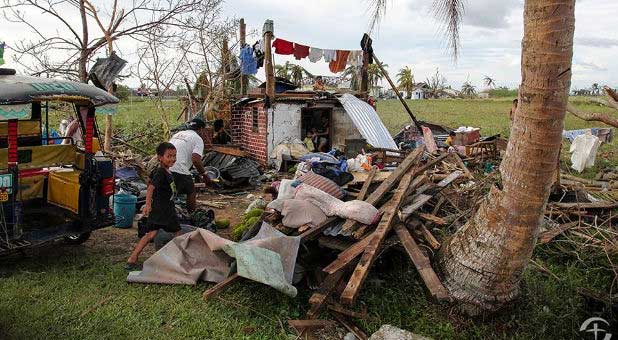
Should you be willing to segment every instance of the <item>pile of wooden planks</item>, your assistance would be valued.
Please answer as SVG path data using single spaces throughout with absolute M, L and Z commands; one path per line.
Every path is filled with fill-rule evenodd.
M 407 155 L 398 168 L 394 171 L 374 189 L 369 189 L 375 170 L 368 174 L 368 178 L 357 196 L 375 206 L 383 213 L 377 226 L 365 226 L 350 220 L 343 222 L 342 234 L 358 240 L 344 248 L 340 247 L 342 243 L 336 243 L 341 251 L 336 259 L 322 269 L 325 277 L 309 301 L 310 305 L 306 320 L 316 320 L 322 310 L 328 310 L 336 320 L 341 321 L 345 316 L 358 317 L 363 313 L 346 310 L 344 306 L 352 306 L 356 300 L 370 271 L 378 256 L 385 240 L 390 237 L 396 238 L 403 247 L 426 286 L 430 296 L 438 302 L 450 302 L 449 294 L 431 265 L 430 258 L 419 245 L 421 242 L 436 250 L 441 245 L 426 226 L 448 224 L 443 218 L 437 216 L 435 211 L 427 209 L 432 203 L 435 209 L 439 209 L 444 200 L 441 193 L 444 189 L 461 180 L 470 180 L 475 179 L 461 159 L 452 154 L 428 155 L 421 147 Z M 339 311 L 333 312 L 331 306 L 338 303 Z M 437 173 L 447 174 L 438 180 L 434 178 Z M 328 243 L 334 242 L 330 236 Z M 356 329 L 349 325 L 348 329 Z M 356 336 L 362 339 L 362 334 Z

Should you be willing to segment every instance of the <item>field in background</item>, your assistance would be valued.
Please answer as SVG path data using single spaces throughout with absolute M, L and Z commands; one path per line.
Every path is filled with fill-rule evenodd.
M 299 288 L 299 297 L 289 298 L 264 285 L 245 282 L 234 285 L 206 303 L 201 298 L 201 293 L 213 284 L 200 284 L 196 286 L 149 285 L 127 284 L 123 266 L 135 240 L 135 230 L 104 229 L 95 233 L 92 239 L 81 247 L 51 246 L 27 252 L 26 256 L 0 258 L 0 339 L 52 338 L 108 339 L 129 338 L 169 339 L 186 337 L 216 339 L 296 339 L 285 320 L 303 318 L 307 310 L 308 290 Z M 584 320 L 599 313 L 604 307 L 592 303 L 577 292 L 579 288 L 586 288 L 601 292 L 609 292 L 612 275 L 589 263 L 576 261 L 574 255 L 564 253 L 557 242 L 539 247 L 535 251 L 535 261 L 545 269 L 531 265 L 525 270 L 521 297 L 503 312 L 490 317 L 469 318 L 457 315 L 449 307 L 435 304 L 428 299 L 423 283 L 407 257 L 393 251 L 376 262 L 361 293 L 359 305 L 366 307 L 372 319 L 357 322 L 370 333 L 386 323 L 437 339 L 467 338 L 476 339 L 501 338 L 578 338 L 582 335 L 577 331 Z M 442 100 L 408 101 L 421 119 L 453 127 L 468 125 L 481 127 L 484 135 L 499 133 L 507 136 L 509 123 L 507 116 L 511 100 Z M 123 103 L 113 122 L 123 137 L 130 138 L 143 134 L 145 129 L 160 129 L 160 118 L 151 101 Z M 394 133 L 410 121 L 398 100 L 378 101 L 378 109 L 389 130 Z M 131 143 L 148 149 L 162 140 L 147 136 L 133 139 Z M 166 101 L 172 123 L 180 112 L 180 104 L 175 101 Z M 568 116 L 567 129 L 595 126 Z M 581 101 L 578 105 L 583 110 L 604 110 L 596 106 Z M 602 147 L 602 154 L 613 154 L 616 147 L 614 143 Z M 99 124 L 102 130 L 105 120 L 100 117 Z
M 481 128 L 481 134 L 487 136 L 498 134 L 504 137 L 510 137 L 510 123 L 508 115 L 514 98 L 499 98 L 501 99 L 475 100 L 406 100 L 409 106 L 418 119 L 425 121 L 439 124 L 455 129 L 460 126 L 469 126 Z M 377 109 L 384 123 L 392 134 L 396 134 L 405 125 L 412 122 L 401 103 L 397 100 L 377 101 Z M 595 166 L 584 171 L 580 176 L 588 178 L 594 177 L 599 170 L 606 167 L 618 167 L 618 137 L 611 143 L 602 145 L 597 156 Z M 593 102 L 587 97 L 572 97 L 570 101 L 574 106 L 584 112 L 590 112 L 615 113 L 616 111 Z M 608 127 L 601 123 L 584 121 L 568 113 L 565 120 L 565 129 L 570 130 L 597 127 Z M 571 164 L 568 149 L 570 145 L 567 141 L 563 141 L 563 149 L 561 154 L 562 168 L 567 170 Z

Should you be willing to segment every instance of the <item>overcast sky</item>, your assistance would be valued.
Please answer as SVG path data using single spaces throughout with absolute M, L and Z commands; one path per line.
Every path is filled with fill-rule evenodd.
M 374 51 L 383 62 L 389 65 L 388 71 L 394 75 L 402 66 L 411 66 L 418 82 L 424 80 L 439 68 L 453 87 L 458 88 L 468 79 L 474 85 L 481 89 L 484 75 L 492 76 L 500 86 L 517 87 L 520 81 L 520 48 L 523 31 L 523 0 L 468 0 L 461 36 L 462 49 L 456 64 L 449 55 L 437 23 L 429 12 L 433 0 L 392 0 L 378 31 L 374 33 Z M 368 27 L 368 3 L 363 0 L 313 0 L 309 1 L 289 0 L 227 0 L 224 6 L 226 15 L 238 18 L 244 17 L 249 30 L 260 30 L 266 18 L 275 21 L 275 36 L 316 47 L 334 49 L 359 49 L 360 39 Z M 618 0 L 577 0 L 575 46 L 572 88 L 588 87 L 593 83 L 618 85 L 618 67 L 612 65 L 618 55 L 618 36 L 616 21 L 618 17 Z M 306 59 L 299 61 L 285 56 L 275 55 L 276 64 L 288 61 L 300 64 L 314 74 L 331 75 L 325 62 L 313 64 Z M 9 43 L 27 37 L 25 29 L 10 25 L 0 26 L 0 40 L 5 39 Z M 263 68 L 258 77 L 263 78 Z M 130 51 L 124 51 L 124 55 L 130 55 Z

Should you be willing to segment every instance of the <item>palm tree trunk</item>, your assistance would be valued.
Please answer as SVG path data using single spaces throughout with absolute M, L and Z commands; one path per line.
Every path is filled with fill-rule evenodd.
M 455 299 L 461 302 L 467 312 L 475 313 L 481 310 L 494 311 L 516 297 L 522 274 L 532 255 L 538 234 L 538 226 L 543 215 L 561 146 L 561 135 L 570 86 L 573 45 L 575 0 L 526 0 L 524 12 L 524 37 L 522 43 L 522 82 L 519 92 L 519 108 L 515 116 L 505 157 L 500 167 L 503 189 L 493 188 L 473 218 L 443 246 L 439 258 L 439 265 L 445 284 Z

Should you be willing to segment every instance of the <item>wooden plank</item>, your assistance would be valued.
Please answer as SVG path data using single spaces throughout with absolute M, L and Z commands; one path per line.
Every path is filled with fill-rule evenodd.
M 217 294 L 222 290 L 228 286 L 235 282 L 241 278 L 238 274 L 239 273 L 235 273 L 212 287 L 206 290 L 203 294 L 203 300 L 207 300 L 211 297 L 215 296 Z
M 355 242 L 342 238 L 324 235 L 319 237 L 318 242 L 319 246 L 331 249 L 341 251 L 346 251 L 349 247 L 353 246 Z
M 421 159 L 424 151 L 424 147 L 419 147 L 409 154 L 399 166 L 390 174 L 388 178 L 381 183 L 365 200 L 367 202 L 375 206 L 384 196 L 386 193 L 391 191 L 400 180 L 410 169 L 414 165 Z M 350 233 L 355 230 L 359 224 L 353 220 L 347 220 L 342 227 L 342 231 Z
M 310 229 L 304 232 L 299 235 L 301 238 L 301 242 L 311 240 L 321 235 L 322 231 L 328 227 L 333 223 L 337 221 L 337 217 L 333 216 L 334 217 L 330 217 L 325 221 L 321 224 Z
M 431 246 L 432 249 L 437 250 L 439 249 L 441 245 L 439 242 L 433 235 L 426 227 L 424 224 L 421 224 L 420 227 L 423 237 L 427 243 Z
M 428 202 L 433 196 L 424 194 L 418 194 L 414 199 L 412 203 L 402 208 L 398 213 L 400 220 L 405 222 L 411 214 L 415 212 Z
M 397 189 L 394 194 L 392 199 L 384 205 L 384 213 L 373 235 L 351 277 L 344 291 L 341 296 L 341 302 L 349 305 L 353 303 L 357 296 L 368 274 L 370 268 L 378 254 L 378 251 L 384 239 L 390 230 L 393 222 L 396 217 L 399 206 L 412 181 L 415 171 L 408 171 L 401 180 Z
M 305 328 L 322 328 L 331 326 L 335 323 L 331 320 L 325 320 L 314 319 L 310 320 L 288 320 L 288 324 L 292 327 L 298 330 L 301 330 Z
M 369 318 L 368 314 L 366 312 L 362 313 L 357 312 L 349 310 L 340 305 L 333 302 L 329 302 L 327 306 L 328 309 L 350 317 L 357 318 L 365 320 Z
M 472 174 L 464 163 L 460 156 L 456 153 L 452 153 L 452 157 L 464 173 L 467 178 L 473 180 L 474 178 L 473 174 Z
M 439 225 L 446 225 L 447 223 L 444 219 L 437 216 L 433 214 L 418 212 L 415 214 L 420 218 L 428 222 L 430 222 Z
M 544 244 L 548 243 L 552 240 L 559 235 L 563 233 L 567 230 L 579 225 L 579 221 L 575 221 L 577 222 L 572 222 L 560 225 L 560 226 L 551 229 L 540 234 L 538 238 L 537 244 Z
M 618 208 L 618 202 L 601 202 L 579 203 L 565 203 L 553 202 L 549 204 L 551 207 L 555 207 L 565 209 L 611 209 Z
M 339 254 L 337 259 L 322 270 L 325 272 L 331 274 L 336 272 L 353 260 L 362 253 L 369 243 L 371 239 L 373 234 L 370 234 L 363 239 Z
M 245 157 L 247 156 L 246 152 L 243 151 L 237 148 L 232 147 L 228 146 L 217 145 L 213 145 L 209 147 L 209 151 L 213 151 L 224 154 L 239 157 Z
M 444 188 L 448 185 L 454 181 L 462 175 L 462 172 L 460 171 L 455 171 L 450 174 L 444 179 L 440 181 L 437 185 L 440 188 Z
M 336 288 L 339 283 L 342 279 L 345 272 L 347 271 L 343 267 L 342 269 L 334 273 L 327 276 L 319 287 L 316 292 L 313 293 L 309 300 L 311 306 L 307 314 L 307 319 L 315 319 L 326 301 Z
M 355 335 L 357 339 L 363 340 L 367 340 L 368 338 L 367 334 L 363 331 L 357 326 L 353 323 L 351 321 L 347 320 L 345 316 L 335 311 L 331 310 L 331 313 L 337 320 L 339 322 L 347 329 Z
M 394 228 L 398 237 L 427 287 L 431 295 L 439 301 L 449 300 L 449 296 L 448 292 L 441 282 L 431 266 L 429 260 L 421 251 L 407 229 L 402 224 L 396 224 Z
M 356 198 L 358 200 L 364 200 L 366 196 L 370 186 L 378 170 L 377 166 L 373 166 L 371 171 L 370 171 L 366 180 Z

